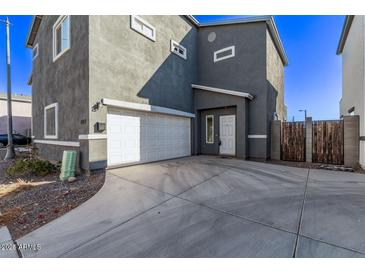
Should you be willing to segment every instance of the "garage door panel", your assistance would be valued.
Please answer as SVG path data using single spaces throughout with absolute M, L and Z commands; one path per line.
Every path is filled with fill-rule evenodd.
M 190 138 L 190 119 L 181 117 L 125 110 L 116 111 L 108 111 L 107 124 L 108 146 L 108 165 L 113 165 L 157 161 L 172 158 L 187 156 L 191 155 Z

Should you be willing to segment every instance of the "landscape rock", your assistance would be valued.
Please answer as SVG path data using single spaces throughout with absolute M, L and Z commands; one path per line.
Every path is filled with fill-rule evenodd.
M 75 177 L 70 177 L 67 179 L 68 183 L 72 183 L 76 181 L 78 179 Z

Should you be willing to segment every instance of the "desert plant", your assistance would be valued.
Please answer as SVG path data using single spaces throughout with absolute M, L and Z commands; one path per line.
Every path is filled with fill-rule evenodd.
M 32 158 L 25 159 L 17 160 L 16 160 L 14 164 L 6 170 L 7 174 L 11 176 L 22 176 L 26 175 L 45 176 L 49 174 L 53 173 L 57 171 L 57 167 L 48 161 Z

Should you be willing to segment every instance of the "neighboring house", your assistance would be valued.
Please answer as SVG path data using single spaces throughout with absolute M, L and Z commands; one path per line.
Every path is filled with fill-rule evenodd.
M 34 141 L 39 148 L 40 154 L 52 160 L 61 160 L 62 150 L 71 149 L 80 150 L 81 167 L 87 170 L 119 165 L 147 162 L 198 154 L 227 155 L 242 158 L 270 158 L 270 124 L 273 119 L 286 119 L 283 80 L 287 59 L 272 16 L 255 17 L 231 22 L 200 24 L 192 16 L 34 16 L 26 44 L 33 49 L 33 64 L 32 81 Z
M 340 115 L 359 115 L 360 119 L 360 165 L 365 169 L 365 84 L 365 70 L 364 66 L 365 58 L 365 42 L 364 38 L 365 32 L 365 16 L 346 16 L 345 22 L 343 28 L 337 50 L 337 54 L 342 56 L 342 97 L 340 101 Z
M 12 94 L 12 113 L 13 129 L 13 133 L 18 133 L 30 137 L 31 135 L 31 116 L 32 110 L 31 97 L 17 94 Z M 0 93 L 0 134 L 8 134 L 7 127 L 8 123 L 7 102 L 7 93 Z

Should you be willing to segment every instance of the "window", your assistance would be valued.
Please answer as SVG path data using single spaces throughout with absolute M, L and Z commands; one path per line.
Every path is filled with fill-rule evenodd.
M 214 142 L 214 116 L 212 115 L 207 115 L 206 118 L 206 143 L 211 144 L 215 143 Z
M 156 31 L 154 27 L 139 16 L 132 15 L 130 18 L 131 20 L 131 28 L 139 33 L 152 40 L 152 41 L 156 41 Z
M 49 105 L 44 108 L 44 138 L 57 139 L 58 137 L 58 103 L 54 103 Z
M 235 56 L 235 46 L 230 46 L 214 52 L 214 62 L 218 62 L 226 59 L 231 58 Z
M 32 59 L 33 61 L 36 57 L 37 58 L 39 51 L 38 44 L 37 44 L 33 47 L 32 54 Z
M 178 43 L 172 40 L 171 41 L 171 52 L 172 52 L 177 55 L 186 60 L 187 58 L 187 52 L 186 48 L 181 45 Z
M 53 27 L 53 62 L 57 59 L 63 54 L 70 48 L 70 16 L 60 16 L 58 20 L 56 22 Z

